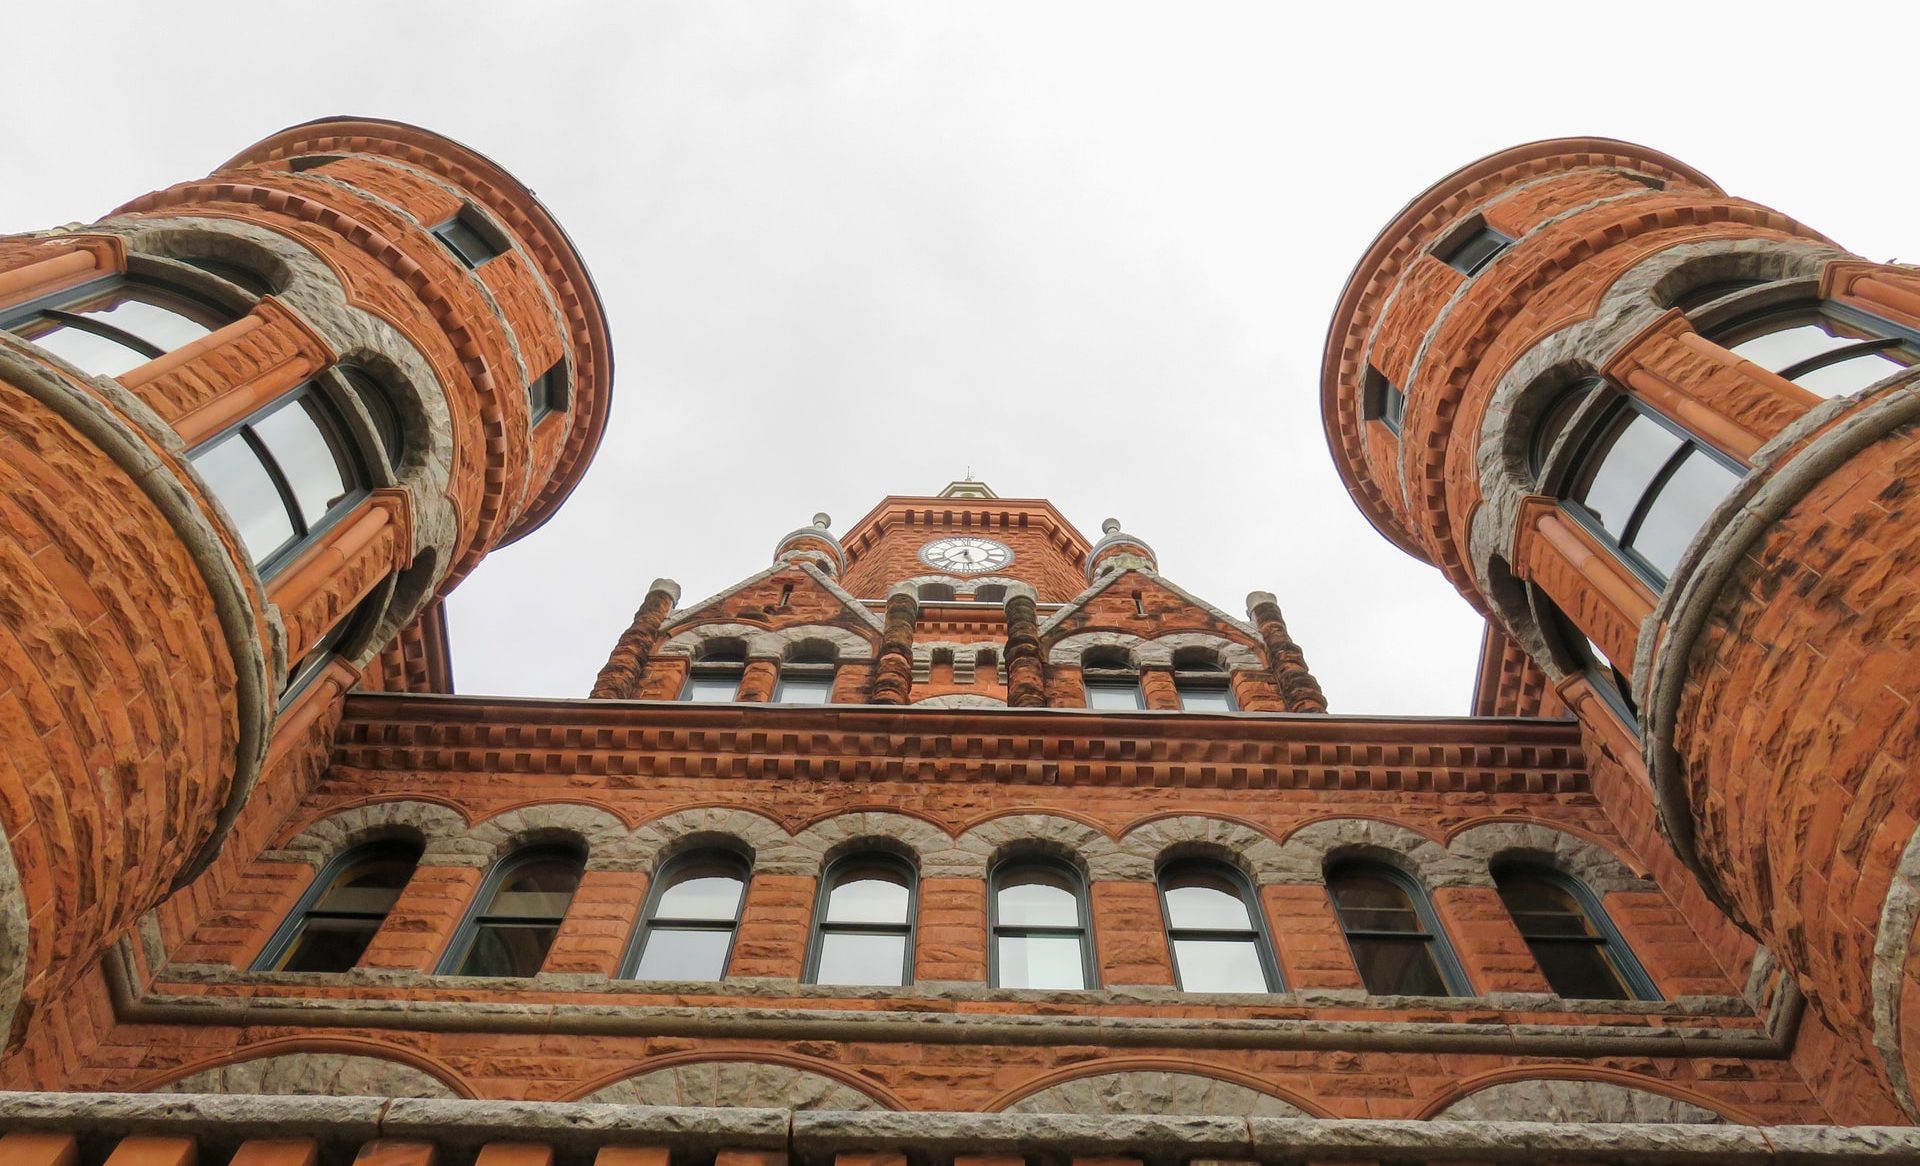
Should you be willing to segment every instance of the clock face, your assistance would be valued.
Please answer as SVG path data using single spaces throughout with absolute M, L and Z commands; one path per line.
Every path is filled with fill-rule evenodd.
M 982 537 L 960 536 L 936 540 L 925 545 L 920 552 L 921 560 L 936 568 L 959 574 L 975 574 L 1003 568 L 1013 560 L 1013 551 L 1003 543 Z

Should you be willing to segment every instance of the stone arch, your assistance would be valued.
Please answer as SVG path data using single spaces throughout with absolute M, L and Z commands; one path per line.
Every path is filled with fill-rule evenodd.
M 1002 1107 L 999 1112 L 1026 1114 L 1066 1114 L 1088 1116 L 1133 1115 L 1197 1115 L 1231 1117 L 1312 1117 L 1308 1111 L 1282 1098 L 1237 1082 L 1192 1072 L 1136 1069 L 1096 1073 L 1072 1078 L 1033 1091 Z
M 596 869 L 655 870 L 664 859 L 703 844 L 733 842 L 750 857 L 754 873 L 769 872 L 769 865 L 790 845 L 791 837 L 779 823 L 751 811 L 731 807 L 711 806 L 690 808 L 658 817 L 638 826 L 627 837 L 616 844 L 617 852 Z
M 832 644 L 838 662 L 863 661 L 873 658 L 873 645 L 867 636 L 849 629 L 822 624 L 811 624 L 781 629 L 756 631 L 747 641 L 748 659 L 765 658 L 785 660 L 800 646 L 810 641 Z
M 1151 880 L 1154 864 L 1124 850 L 1100 829 L 1069 818 L 1037 812 L 996 817 L 972 826 L 957 839 L 956 847 L 965 857 L 964 867 L 955 877 L 985 878 L 992 864 L 1010 852 L 1025 847 L 1071 858 L 1082 868 L 1089 880 Z
M 585 804 L 565 802 L 539 804 L 508 811 L 474 825 L 457 844 L 457 850 L 446 858 L 446 864 L 487 868 L 511 851 L 525 845 L 560 841 L 577 842 L 586 849 L 588 870 L 613 869 L 634 869 L 627 854 L 630 835 L 625 823 L 607 811 Z
M 1493 1121 L 1724 1124 L 1728 1117 L 1702 1104 L 1665 1093 L 1611 1081 L 1582 1078 L 1524 1078 L 1481 1086 L 1447 1103 L 1429 1119 L 1439 1121 Z
M 1419 880 L 1429 890 L 1442 887 L 1492 887 L 1491 877 L 1484 865 L 1449 852 L 1433 840 L 1401 824 L 1378 819 L 1357 817 L 1317 820 L 1300 827 L 1282 842 L 1272 876 L 1263 881 L 1292 884 L 1323 884 L 1328 863 L 1340 860 L 1373 858 L 1402 869 Z
M 434 1098 L 459 1098 L 464 1094 L 439 1077 L 412 1063 L 373 1054 L 322 1050 L 268 1054 L 201 1069 L 149 1089 L 156 1093 L 191 1093 Z
M 874 1096 L 830 1075 L 772 1061 L 690 1061 L 638 1072 L 594 1089 L 577 1099 L 584 1102 L 692 1107 L 739 1107 L 874 1111 L 890 1108 Z
M 1159 664 L 1171 665 L 1171 651 L 1158 649 L 1141 637 L 1130 633 L 1107 631 L 1087 631 L 1063 637 L 1048 648 L 1048 665 L 1080 666 L 1089 649 L 1100 647 L 1117 648 L 1125 651 L 1132 666 L 1137 668 Z
M 461 843 L 469 831 L 466 820 L 457 810 L 440 803 L 416 800 L 380 801 L 346 809 L 314 821 L 280 847 L 261 854 L 268 861 L 299 862 L 318 868 L 348 849 L 383 837 L 417 836 L 424 844 L 420 865 L 471 865 L 460 858 Z
M 966 693 L 956 693 L 924 698 L 913 702 L 914 707 L 931 708 L 1007 708 L 1006 700 L 981 694 Z
M 1005 588 L 1007 598 L 1020 596 L 1037 601 L 1037 594 L 1032 585 L 1024 581 L 1006 576 L 986 575 L 971 577 L 965 581 L 965 590 L 976 593 L 981 587 L 996 586 Z
M 764 629 L 750 625 L 724 622 L 703 624 L 677 632 L 652 650 L 654 656 L 674 656 L 698 659 L 701 648 L 712 641 L 734 639 L 750 645 L 754 637 L 764 633 Z
M 1175 652 L 1188 648 L 1204 648 L 1214 652 L 1221 667 L 1227 672 L 1264 670 L 1265 662 L 1260 653 L 1247 645 L 1218 634 L 1203 632 L 1177 632 L 1160 636 L 1151 641 L 1153 648 L 1165 650 L 1168 667 L 1172 666 Z
M 1497 821 L 1478 824 L 1459 832 L 1447 845 L 1448 852 L 1489 868 L 1500 859 L 1528 859 L 1569 875 L 1600 896 L 1615 891 L 1644 891 L 1657 889 L 1651 881 L 1638 876 L 1610 850 L 1593 840 L 1540 823 L 1528 821 Z
M 870 810 L 839 814 L 818 821 L 797 832 L 774 865 L 779 865 L 779 873 L 818 875 L 828 861 L 865 840 L 885 840 L 897 844 L 913 855 L 920 877 L 965 877 L 966 859 L 957 851 L 955 841 L 942 829 L 923 819 L 888 811 Z
M 1181 815 L 1153 819 L 1130 828 L 1120 839 L 1120 849 L 1154 869 L 1169 858 L 1187 856 L 1220 858 L 1239 868 L 1260 885 L 1281 881 L 1277 876 L 1283 866 L 1281 845 L 1267 834 L 1236 820 L 1202 815 Z

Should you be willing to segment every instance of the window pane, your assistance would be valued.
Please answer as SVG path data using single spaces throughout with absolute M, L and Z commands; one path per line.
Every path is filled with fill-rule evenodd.
M 902 984 L 907 940 L 904 935 L 872 935 L 827 932 L 821 935 L 819 959 L 814 983 L 829 985 L 885 986 Z
M 907 921 L 909 893 L 902 876 L 891 869 L 850 871 L 838 877 L 829 895 L 826 921 L 832 923 L 858 923 L 904 925 Z
M 1043 869 L 1030 869 L 1011 872 L 1001 878 L 996 896 L 997 924 L 1002 927 L 1078 927 L 1080 923 L 1077 883 L 1065 874 Z
M 471 947 L 454 974 L 477 976 L 531 976 L 537 974 L 558 930 L 556 924 L 508 924 L 488 923 L 478 927 Z
M 1177 690 L 1182 708 L 1189 711 L 1204 711 L 1227 712 L 1236 711 L 1230 690 L 1224 687 L 1202 686 L 1179 686 Z
M 331 442 L 316 415 L 321 406 L 309 395 L 260 419 L 251 426 L 274 459 L 293 490 L 303 518 L 311 528 L 348 492 L 351 475 L 335 445 Z
M 1631 547 L 1663 574 L 1671 576 L 1684 552 L 1718 503 L 1737 485 L 1740 477 L 1721 463 L 1696 449 L 1690 452 L 1661 487 L 1632 540 Z
M 1444 996 L 1450 994 L 1432 953 L 1430 940 L 1411 937 L 1407 939 L 1356 938 L 1351 941 L 1352 952 L 1368 992 L 1379 995 L 1415 995 Z
M 14 329 L 35 344 L 91 375 L 117 376 L 153 359 L 143 352 L 83 328 L 64 325 L 45 317 Z
M 1858 336 L 1839 332 L 1825 317 L 1815 317 L 1814 321 L 1792 324 L 1730 345 L 1731 351 L 1771 371 L 1777 371 L 1800 361 L 1858 342 Z
M 1445 261 L 1451 266 L 1466 274 L 1472 275 L 1508 246 L 1509 241 L 1489 229 L 1481 228 L 1456 247 Z
M 1081 938 L 1074 936 L 1003 936 L 997 938 L 998 974 L 997 986 L 1019 988 L 1078 989 L 1086 987 Z
M 694 674 L 689 680 L 683 699 L 690 701 L 709 702 L 731 702 L 735 698 L 740 679 L 737 674 L 717 675 L 706 675 Z
M 1577 941 L 1535 942 L 1528 945 L 1555 994 L 1570 999 L 1629 999 L 1634 998 L 1602 942 Z
M 1173 942 L 1173 948 L 1182 990 L 1192 992 L 1267 992 L 1269 988 L 1254 940 L 1206 940 L 1180 939 Z
M 209 334 L 211 330 L 206 324 L 160 304 L 128 296 L 99 307 L 77 309 L 78 313 L 103 322 L 143 340 L 164 352 L 178 348 Z
M 1364 875 L 1346 875 L 1329 887 L 1343 926 L 1350 930 L 1403 932 L 1424 935 L 1425 930 L 1406 893 L 1398 884 L 1384 877 Z
M 726 958 L 733 934 L 732 930 L 691 930 L 660 927 L 648 930 L 642 954 L 633 978 L 647 980 L 717 981 L 724 978 Z
M 1181 876 L 1175 885 L 1169 885 L 1164 892 L 1171 926 L 1183 930 L 1252 930 L 1253 924 L 1246 904 L 1225 879 L 1207 876 Z
M 326 911 L 387 911 L 410 879 L 416 864 L 412 857 L 395 855 L 375 857 L 356 863 L 340 874 L 329 889 L 314 904 L 312 909 Z
M 714 864 L 684 867 L 656 904 L 655 917 L 663 919 L 733 921 L 737 916 L 744 886 L 740 876 Z
M 1872 351 L 1799 374 L 1792 378 L 1796 383 L 1824 397 L 1832 398 L 1851 394 L 1878 382 L 1907 367 L 1907 363 L 1884 351 Z
M 1598 518 L 1605 529 L 1616 538 L 1621 538 L 1633 512 L 1658 472 L 1681 446 L 1682 438 L 1639 412 L 1628 411 L 1626 421 L 1588 455 L 1588 469 L 1574 497 Z
M 247 548 L 257 564 L 293 538 L 295 531 L 276 486 L 246 441 L 236 433 L 193 455 L 192 462 L 232 517 Z
M 783 675 L 779 681 L 775 695 L 775 703 L 819 705 L 831 702 L 832 678 L 828 676 L 789 676 Z
M 1145 707 L 1140 687 L 1137 682 L 1094 681 L 1086 683 L 1087 707 L 1094 709 L 1123 710 L 1137 710 Z
M 276 970 L 335 973 L 348 970 L 356 965 L 379 927 L 381 919 L 307 919 L 299 934 L 280 961 Z

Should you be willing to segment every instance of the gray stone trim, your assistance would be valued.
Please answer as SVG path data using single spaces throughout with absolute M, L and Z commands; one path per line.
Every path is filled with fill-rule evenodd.
M 699 646 L 717 639 L 744 639 L 746 658 L 784 660 L 796 648 L 809 641 L 826 641 L 834 646 L 837 658 L 841 662 L 865 661 L 872 658 L 874 649 L 871 641 L 854 631 L 830 625 L 814 624 L 784 628 L 776 631 L 737 623 L 713 623 L 697 625 L 677 633 L 654 650 L 653 655 L 697 658 Z
M 958 849 L 971 857 L 963 869 L 952 876 L 985 878 L 993 862 L 1025 848 L 1070 858 L 1081 867 L 1089 880 L 1151 880 L 1154 875 L 1152 863 L 1125 851 L 1105 833 L 1084 823 L 1055 815 L 1032 813 L 1001 816 L 979 823 L 961 834 L 956 843 Z
M 372 1096 L 448 1098 L 459 1096 L 444 1081 L 410 1064 L 377 1056 L 329 1051 L 304 1051 L 261 1056 L 195 1072 L 153 1088 L 150 1092 L 166 1094 L 243 1094 L 293 1096 Z
M 1876 934 L 1871 973 L 1873 990 L 1872 995 L 1873 1044 L 1897 1099 L 1910 1115 L 1920 1116 L 1902 1052 L 1900 1022 L 1906 977 L 1905 968 L 1914 931 L 1920 924 L 1920 829 L 1910 837 L 1902 852 L 1888 890 Z
M 1165 861 L 1189 855 L 1222 859 L 1243 870 L 1257 885 L 1285 881 L 1281 874 L 1288 868 L 1281 844 L 1268 834 L 1240 822 L 1206 815 L 1182 815 L 1154 819 L 1131 828 L 1120 840 L 1120 849 L 1155 868 Z
M 1150 641 L 1156 651 L 1166 651 L 1169 666 L 1173 665 L 1173 657 L 1180 650 L 1186 648 L 1205 648 L 1215 653 L 1218 663 L 1227 671 L 1259 671 L 1265 669 L 1265 662 L 1261 654 L 1253 648 L 1216 634 L 1203 632 L 1175 632 L 1162 635 Z
M 315 821 L 283 845 L 260 854 L 263 861 L 302 862 L 317 869 L 350 848 L 384 836 L 416 836 L 424 843 L 421 865 L 472 865 L 462 860 L 460 842 L 468 834 L 468 823 L 458 811 L 439 803 L 412 800 L 381 801 L 346 809 Z
M 1006 1114 L 1149 1115 L 1163 1114 L 1255 1117 L 1306 1117 L 1308 1112 L 1278 1097 L 1235 1082 L 1190 1072 L 1127 1070 L 1073 1078 L 1030 1093 L 998 1110 Z
M 662 861 L 693 847 L 709 844 L 734 845 L 751 857 L 753 874 L 813 873 L 788 869 L 783 863 L 791 836 L 778 822 L 749 810 L 726 807 L 700 807 L 669 813 L 636 826 L 629 837 L 614 847 L 620 866 L 599 868 L 656 871 Z
M 578 1101 L 629 1105 L 699 1107 L 753 1107 L 777 1103 L 795 1110 L 869 1111 L 890 1109 L 867 1093 L 827 1075 L 776 1062 L 745 1060 L 713 1060 L 682 1063 L 641 1071 L 601 1087 L 581 1097 Z
M 971 862 L 946 832 L 928 821 L 901 814 L 878 810 L 842 813 L 812 824 L 794 835 L 790 846 L 783 854 L 785 865 L 798 874 L 818 874 L 829 861 L 862 844 L 875 841 L 894 842 L 910 852 L 922 877 L 969 877 Z
M 658 644 L 652 651 L 652 657 L 682 657 L 698 659 L 701 647 L 712 641 L 723 639 L 738 639 L 747 644 L 755 636 L 763 633 L 764 629 L 751 625 L 728 622 L 702 623 L 678 632 Z M 667 621 L 668 626 L 684 621 L 686 616 Z
M 915 706 L 925 708 L 1007 708 L 1005 701 L 999 698 L 978 694 L 960 693 L 928 697 L 911 703 Z
M 1003 641 L 983 640 L 966 642 L 950 641 L 916 641 L 912 647 L 912 681 L 917 684 L 927 683 L 931 678 L 934 653 L 942 651 L 951 653 L 955 684 L 971 684 L 975 677 L 980 655 L 990 653 L 995 657 L 995 673 L 998 681 L 1005 682 L 1005 650 Z M 1004 705 L 1004 700 L 994 703 Z
M 1432 1116 L 1437 1121 L 1550 1122 L 1559 1124 L 1608 1123 L 1718 1125 L 1729 1120 L 1718 1112 L 1652 1090 L 1636 1088 L 1609 1081 L 1543 1078 L 1500 1082 L 1472 1092 Z
M 427 1140 L 462 1159 L 492 1141 L 533 1141 L 551 1146 L 568 1160 L 584 1160 L 608 1145 L 665 1145 L 685 1166 L 708 1166 L 720 1150 L 766 1150 L 787 1155 L 794 1166 L 830 1166 L 836 1154 L 908 1146 L 921 1166 L 945 1166 L 963 1154 L 1011 1154 L 1053 1163 L 1077 1157 L 1136 1157 L 1153 1166 L 1203 1159 L 1250 1162 L 1379 1160 L 1406 1163 L 1470 1160 L 1503 1166 L 1527 1166 L 1546 1161 L 1581 1161 L 1603 1166 L 1672 1166 L 1680 1161 L 1735 1166 L 1891 1166 L 1920 1157 L 1920 1129 L 1902 1127 L 1779 1126 L 1377 1120 L 1262 1117 L 1001 1114 L 662 1107 L 582 1103 L 355 1097 L 347 1098 L 20 1092 L 0 1094 L 0 1124 L 9 1129 L 78 1132 L 96 1151 L 129 1134 L 194 1137 L 207 1160 L 224 1161 L 246 1138 L 313 1137 L 321 1143 L 323 1160 L 346 1160 L 365 1142 L 379 1137 Z
M 24 991 L 31 938 L 25 892 L 5 829 L 0 829 L 0 1035 L 0 1042 L 11 1038 L 13 1020 Z
M 461 839 L 448 844 L 444 865 L 487 868 L 512 851 L 527 845 L 553 841 L 577 842 L 586 848 L 586 870 L 644 870 L 631 851 L 629 831 L 619 818 L 597 807 L 578 803 L 548 803 L 511 810 L 474 824 Z
M 1403 825 L 1371 818 L 1340 818 L 1316 820 L 1291 833 L 1282 843 L 1272 875 L 1261 878 L 1262 883 L 1323 884 L 1328 864 L 1345 858 L 1378 859 L 1415 877 L 1428 889 L 1447 887 L 1490 887 L 1494 885 L 1484 862 L 1451 852 L 1434 841 Z
M 1651 880 L 1638 876 L 1620 859 L 1602 845 L 1584 837 L 1535 822 L 1486 822 L 1461 831 L 1446 845 L 1449 852 L 1489 867 L 1501 859 L 1528 859 L 1572 876 L 1598 895 L 1619 891 L 1657 891 L 1657 886 Z
M 1110 647 L 1124 649 L 1133 668 L 1171 667 L 1171 652 L 1155 652 L 1148 641 L 1136 634 L 1111 631 L 1085 631 L 1064 637 L 1049 648 L 1047 660 L 1050 666 L 1070 665 L 1078 667 L 1089 650 L 1100 647 Z M 1041 633 L 1044 640 L 1045 627 Z

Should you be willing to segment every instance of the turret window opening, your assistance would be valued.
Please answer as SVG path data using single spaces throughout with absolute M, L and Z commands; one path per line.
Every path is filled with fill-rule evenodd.
M 1281 980 L 1251 888 L 1244 876 L 1225 864 L 1208 860 L 1186 860 L 1170 863 L 1161 870 L 1158 880 L 1169 945 L 1179 988 L 1189 992 L 1263 993 L 1281 990 Z
M 1466 980 L 1444 939 L 1424 889 L 1410 877 L 1393 868 L 1377 862 L 1351 862 L 1332 868 L 1327 877 L 1328 892 L 1367 992 L 1377 995 L 1468 996 Z
M 735 700 L 745 667 L 745 645 L 737 639 L 711 640 L 702 646 L 692 665 L 680 699 L 695 702 L 731 702 Z
M 917 597 L 921 602 L 950 602 L 956 600 L 956 593 L 954 587 L 946 583 L 932 582 L 918 584 Z
M 1188 648 L 1177 651 L 1174 656 L 1174 681 L 1181 708 L 1186 711 L 1231 712 L 1238 710 L 1231 688 L 1229 674 L 1212 650 L 1203 648 Z
M 998 988 L 1084 989 L 1096 983 L 1085 883 L 1078 871 L 1064 862 L 1050 858 L 1026 857 L 1003 861 L 992 872 L 990 904 L 990 983 Z
M 1477 216 L 1456 230 L 1435 252 L 1442 261 L 1469 278 L 1476 275 L 1514 243 L 1512 238 L 1487 226 L 1483 220 Z
M 847 856 L 829 867 L 815 915 L 815 931 L 806 973 L 807 982 L 826 985 L 873 986 L 899 986 L 911 983 L 917 879 L 914 869 L 904 860 L 891 854 L 869 852 Z
M 1868 315 L 1835 304 L 1805 303 L 1752 315 L 1711 333 L 1710 340 L 1826 399 L 1853 394 L 1920 362 L 1920 338 Z
M 1085 654 L 1082 661 L 1083 683 L 1086 693 L 1087 708 L 1126 711 L 1144 709 L 1146 705 L 1138 672 L 1124 651 L 1111 648 L 1093 648 Z
M 837 652 L 831 644 L 809 643 L 798 646 L 781 666 L 773 698 L 773 703 L 810 705 L 822 705 L 831 703 L 837 665 Z
M 361 456 L 335 406 L 315 384 L 308 383 L 189 452 L 190 459 L 232 518 L 244 544 L 263 577 L 286 565 L 313 536 L 334 522 L 366 494 L 367 477 Z
M 1619 549 L 1622 558 L 1657 589 L 1665 585 L 1685 551 L 1720 501 L 1737 486 L 1743 472 L 1738 466 L 1631 398 L 1624 398 L 1605 413 L 1571 468 L 1565 495 L 1570 510 Z
M 562 358 L 540 376 L 528 383 L 527 392 L 530 420 L 530 425 L 536 425 L 550 413 L 562 411 L 568 406 L 568 370 L 566 360 Z
M 234 315 L 185 294 L 142 280 L 114 278 L 0 313 L 0 327 L 70 363 L 89 375 L 116 377 L 201 338 L 234 321 Z
M 1379 421 L 1397 437 L 1403 430 L 1406 402 L 1404 394 L 1376 369 L 1368 366 L 1363 382 L 1362 391 L 1363 416 L 1367 419 Z
M 973 594 L 974 601 L 979 602 L 1002 604 L 1006 601 L 1008 588 L 1004 585 L 996 584 L 989 584 L 976 587 Z
M 442 974 L 497 977 L 531 977 L 539 972 L 564 919 L 583 872 L 586 857 L 580 850 L 565 846 L 535 846 L 513 853 L 498 861 L 481 887 L 472 910 L 456 935 L 439 969 Z
M 727 850 L 707 849 L 672 859 L 659 871 L 649 895 L 642 928 L 624 964 L 622 975 L 635 980 L 716 982 L 725 978 L 749 879 L 749 869 L 743 857 Z
M 1554 993 L 1568 999 L 1625 1000 L 1659 1000 L 1659 993 L 1587 887 L 1560 872 L 1528 864 L 1500 864 L 1492 872 L 1500 897 Z
M 433 228 L 432 232 L 466 267 L 475 269 L 510 249 L 510 245 L 502 234 L 484 215 L 471 205 L 465 205 L 454 217 Z
M 421 845 L 393 839 L 357 847 L 338 856 L 328 863 L 253 965 L 253 970 L 338 973 L 355 967 L 413 875 L 422 851 Z
M 1538 624 L 1549 647 L 1569 671 L 1584 674 L 1596 690 L 1630 730 L 1638 732 L 1638 710 L 1633 700 L 1631 680 L 1612 663 L 1607 654 L 1537 587 L 1531 589 L 1531 600 Z

